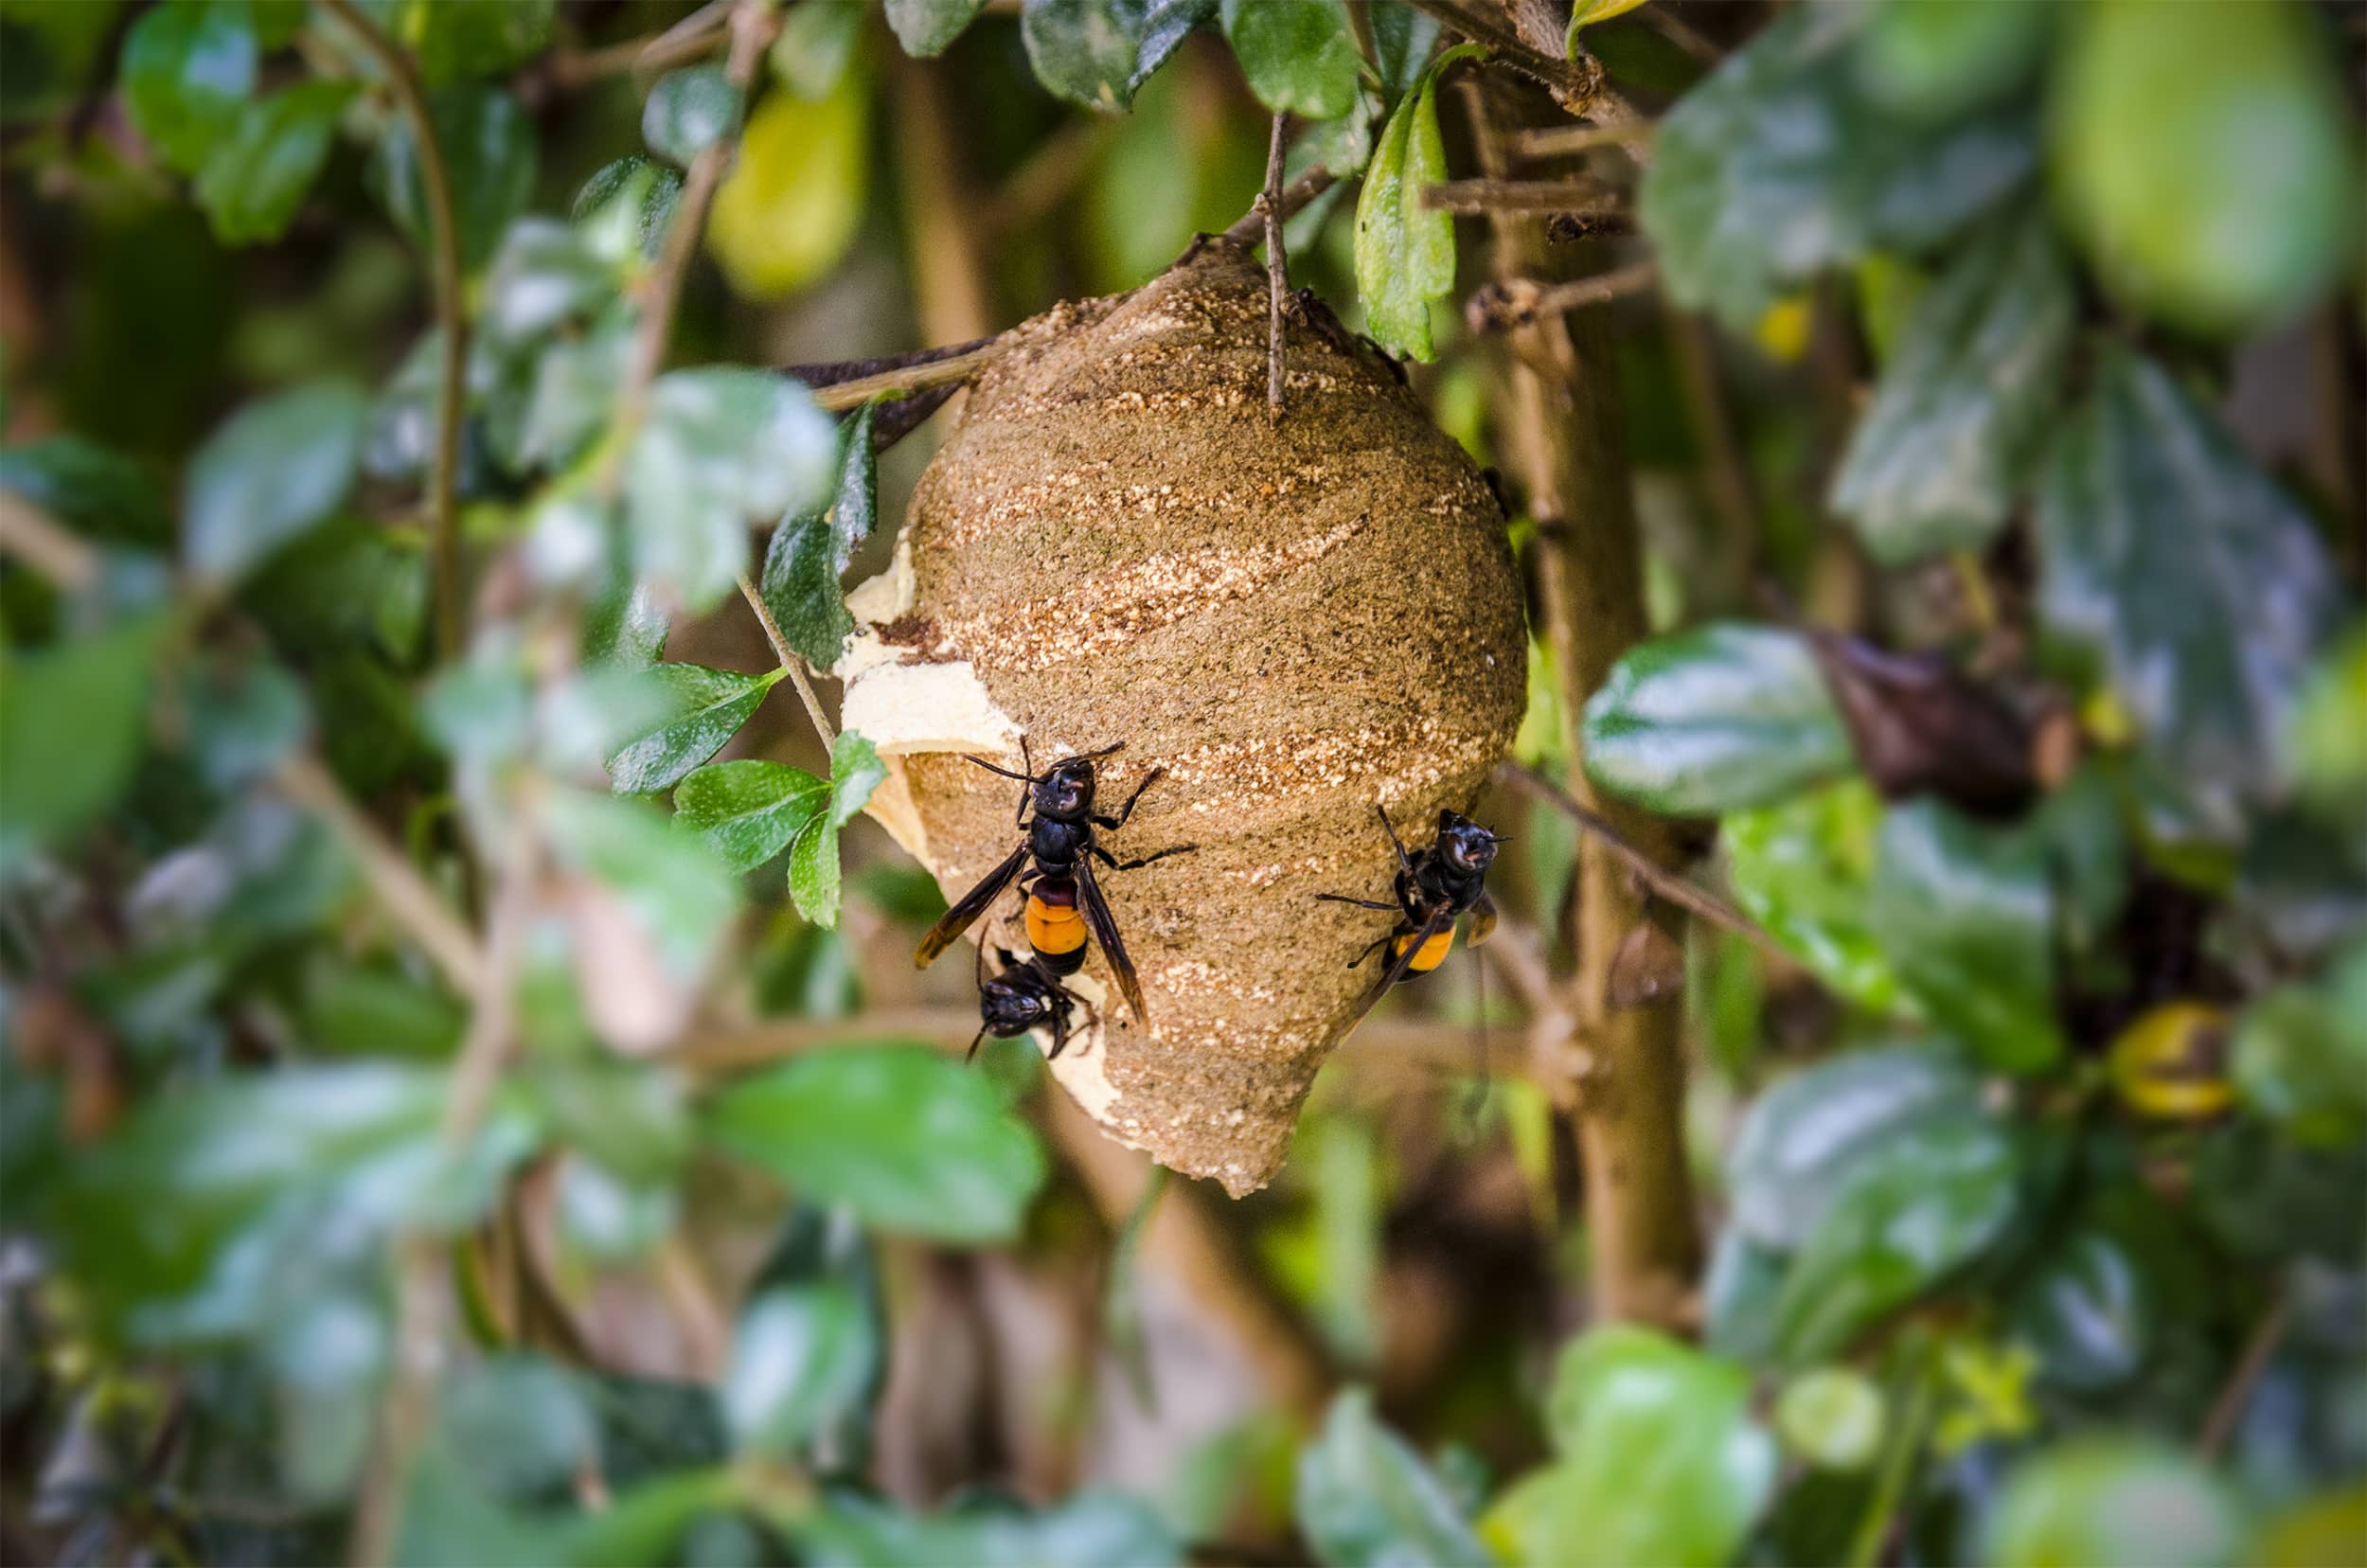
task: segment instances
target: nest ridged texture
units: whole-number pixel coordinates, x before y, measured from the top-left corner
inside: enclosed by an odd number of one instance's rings
[[[1281,1167],[1300,1105],[1376,970],[1347,966],[1389,918],[1313,900],[1323,890],[1387,899],[1396,861],[1373,810],[1380,802],[1415,846],[1429,843],[1440,807],[1466,809],[1518,727],[1525,690],[1522,600],[1499,501],[1473,463],[1370,350],[1294,308],[1288,325],[1285,418],[1269,421],[1267,280],[1240,248],[1214,241],[1131,295],[1062,307],[1034,321],[972,390],[957,430],[920,480],[907,528],[917,597],[896,636],[929,658],[970,660],[993,701],[1023,729],[1037,762],[1124,740],[1102,769],[1100,809],[1112,811],[1152,766],[1165,767],[1124,830],[1102,838],[1121,860],[1188,841],[1198,851],[1100,880],[1140,973],[1154,1028],[1125,1014],[1096,951],[1085,974],[1104,980],[1103,1028],[1080,1046],[1099,1062],[1059,1062],[1060,1079],[1109,1131],[1173,1168],[1250,1192]],[[945,753],[907,757],[906,775],[943,891],[956,898],[1011,849],[1017,787]],[[1015,892],[980,925],[988,942],[1023,949]]]

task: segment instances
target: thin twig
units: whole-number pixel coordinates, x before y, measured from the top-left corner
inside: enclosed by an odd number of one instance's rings
[[[1309,170],[1282,189],[1279,200],[1280,216],[1286,220],[1304,208],[1336,182],[1335,176],[1321,167]],[[1256,245],[1264,231],[1267,215],[1254,203],[1252,210],[1224,230],[1217,237],[1245,248]]]
[[[1422,209],[1464,216],[1482,216],[1511,213],[1608,215],[1625,210],[1602,186],[1590,181],[1534,181],[1473,178],[1428,186],[1421,188],[1419,200]]]
[[[1650,120],[1613,123],[1539,127],[1517,132],[1509,138],[1515,155],[1524,158],[1540,158],[1579,154],[1607,146],[1640,147],[1649,143],[1656,127]]]
[[[928,363],[914,365],[814,389],[814,401],[825,410],[841,411],[857,407],[880,395],[900,396],[970,381],[1007,350],[1009,336],[1006,332],[962,352]]]
[[[1593,834],[1643,884],[1669,903],[1753,941],[1772,955],[1789,956],[1754,921],[1694,882],[1659,865],[1652,858],[1632,845],[1602,817],[1580,803],[1566,791],[1523,765],[1507,761],[1497,769],[1498,779],[1563,812],[1587,832]]]
[[[1287,116],[1278,111],[1272,115],[1265,186],[1254,205],[1264,220],[1270,299],[1268,402],[1270,421],[1278,423],[1283,411],[1285,370],[1284,304],[1288,287],[1283,219],[1281,214],[1284,136]]]
[[[835,733],[827,719],[806,672],[804,658],[787,644],[785,637],[757,587],[744,572],[738,578],[739,588],[758,620],[779,664],[795,689],[827,753],[835,750]]]
[[[423,84],[409,54],[348,0],[319,0],[349,31],[380,66],[415,140],[428,218],[436,317],[442,347],[435,450],[428,502],[437,649],[447,661],[457,655],[463,644],[464,586],[461,580],[457,488],[468,351],[468,327],[462,262],[453,187]]]
[[[1557,102],[1569,114],[1609,121],[1629,121],[1639,118],[1634,109],[1606,84],[1601,65],[1582,50],[1574,58],[1539,49],[1527,41],[1504,13],[1467,9],[1449,0],[1409,0],[1415,9],[1433,16],[1462,36],[1490,47],[1496,61],[1543,84]]]
[[[2255,1326],[2227,1381],[2211,1407],[2195,1445],[2198,1455],[2207,1462],[2216,1459],[2233,1435],[2250,1403],[2251,1396],[2289,1327],[2291,1312],[2289,1294],[2281,1293]]]
[[[347,794],[324,765],[309,753],[293,753],[279,763],[271,776],[281,793],[322,823],[355,861],[365,882],[396,921],[410,935],[453,988],[464,995],[475,995],[483,983],[486,965],[472,933],[456,914]]]
[[[1522,277],[1488,283],[1474,293],[1464,308],[1467,326],[1475,335],[1503,331],[1531,323],[1543,316],[1607,302],[1651,288],[1656,280],[1656,264],[1649,259],[1593,276],[1548,284]]]
[[[1655,3],[1642,8],[1641,20],[1700,63],[1714,65],[1723,59],[1724,52],[1718,45],[1674,13],[1664,4]]]
[[[56,585],[78,593],[95,583],[101,564],[98,550],[41,509],[11,491],[0,490],[0,555],[12,556]]]

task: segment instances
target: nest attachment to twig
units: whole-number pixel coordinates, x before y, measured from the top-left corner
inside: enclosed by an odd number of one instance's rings
[[[1243,249],[1219,239],[1131,294],[1061,306],[1025,325],[971,390],[957,429],[919,482],[893,570],[851,597],[864,627],[842,663],[845,721],[892,760],[873,811],[955,899],[1015,846],[1017,786],[962,760],[967,751],[1016,768],[1023,734],[1037,764],[1123,740],[1100,773],[1109,811],[1154,766],[1166,771],[1110,846],[1121,860],[1192,842],[1197,851],[1100,878],[1147,993],[1151,1027],[1129,1015],[1097,952],[1073,985],[1098,1015],[1052,1067],[1060,1084],[1109,1131],[1170,1167],[1244,1194],[1265,1184],[1284,1161],[1298,1109],[1375,971],[1347,968],[1389,917],[1314,900],[1323,890],[1387,898],[1395,861],[1373,808],[1381,803],[1415,846],[1429,842],[1440,808],[1465,809],[1518,726],[1525,687],[1522,597],[1498,502],[1476,468],[1383,364],[1314,306],[1289,320],[1285,417],[1267,416],[1267,281]],[[991,947],[1026,951],[1015,892],[974,928]]]

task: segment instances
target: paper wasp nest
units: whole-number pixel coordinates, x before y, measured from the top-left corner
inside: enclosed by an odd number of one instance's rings
[[[1516,729],[1525,695],[1522,601],[1498,504],[1477,469],[1376,357],[1294,308],[1289,323],[1285,418],[1268,421],[1266,278],[1241,249],[1218,241],[1131,294],[1062,306],[1028,323],[971,390],[959,426],[918,484],[894,570],[849,601],[867,625],[845,658],[845,721],[893,759],[873,811],[956,899],[1016,846],[1017,786],[961,760],[965,750],[1017,767],[1023,731],[1038,764],[1123,739],[1102,767],[1099,810],[1112,812],[1152,765],[1166,767],[1124,830],[1102,838],[1121,860],[1188,841],[1198,851],[1100,879],[1148,999],[1151,1029],[1126,1013],[1097,951],[1072,985],[1099,1016],[1052,1067],[1062,1086],[1114,1136],[1184,1173],[1217,1178],[1236,1196],[1260,1187],[1284,1162],[1298,1108],[1375,971],[1346,962],[1388,926],[1386,916],[1312,900],[1318,890],[1387,898],[1395,860],[1373,811],[1380,801],[1415,845],[1428,843],[1440,807],[1466,808]],[[1023,953],[1013,891],[972,932]]]

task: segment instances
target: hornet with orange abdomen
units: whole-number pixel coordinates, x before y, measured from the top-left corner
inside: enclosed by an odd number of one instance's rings
[[[1318,900],[1397,914],[1395,927],[1370,944],[1348,966],[1354,968],[1383,948],[1390,956],[1379,981],[1367,993],[1350,1028],[1394,986],[1437,968],[1451,949],[1457,920],[1468,912],[1472,918],[1468,939],[1473,947],[1485,942],[1497,924],[1496,909],[1483,883],[1503,838],[1454,811],[1441,811],[1433,845],[1409,854],[1382,807],[1375,807],[1397,857],[1398,868],[1394,884],[1394,902],[1336,894],[1315,894]]]
[[[1120,750],[1123,742],[1060,760],[1037,775],[1022,739],[1023,772],[1014,773],[973,756],[969,761],[1023,784],[1015,822],[1027,835],[1015,850],[953,904],[923,939],[916,954],[917,967],[927,967],[984,914],[1015,877],[1026,894],[1025,921],[1030,943],[1046,972],[1055,979],[1075,973],[1082,965],[1088,935],[1101,949],[1134,1018],[1148,1026],[1147,1011],[1137,976],[1092,869],[1095,857],[1112,870],[1130,870],[1198,846],[1179,845],[1132,861],[1119,862],[1095,840],[1095,828],[1114,831],[1125,824],[1144,792],[1166,771],[1152,768],[1114,816],[1095,812],[1095,760]]]

